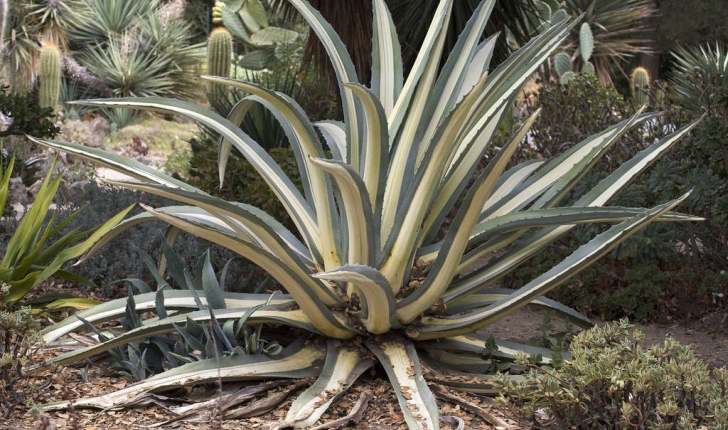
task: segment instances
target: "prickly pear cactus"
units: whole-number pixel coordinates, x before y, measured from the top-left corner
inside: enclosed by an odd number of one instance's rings
[[[648,102],[648,97],[650,89],[650,85],[651,79],[648,71],[642,67],[637,67],[632,72],[630,81],[631,83],[632,96],[636,106],[641,106]]]
[[[568,72],[572,72],[572,63],[570,58],[568,54],[564,52],[562,52],[555,55],[554,60],[554,67],[559,77],[562,78],[564,74]]]
[[[60,91],[61,69],[61,58],[58,46],[51,44],[45,44],[41,49],[40,59],[39,80],[39,103],[41,107],[49,107],[55,109],[58,104]]]
[[[582,23],[580,30],[580,42],[579,46],[583,62],[585,63],[589,62],[594,50],[594,39],[589,23]]]

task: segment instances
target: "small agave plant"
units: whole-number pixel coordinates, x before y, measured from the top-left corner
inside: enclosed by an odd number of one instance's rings
[[[496,35],[483,39],[481,35],[496,0],[483,0],[444,63],[441,52],[454,0],[442,0],[412,70],[405,78],[400,57],[400,47],[385,0],[374,0],[373,70],[371,88],[358,83],[353,63],[339,37],[306,0],[290,0],[324,43],[338,76],[345,121],[310,122],[293,99],[256,85],[220,77],[204,77],[212,83],[225,84],[249,92],[226,118],[190,103],[157,97],[83,101],[84,104],[104,108],[137,108],[189,116],[222,136],[219,148],[220,179],[224,177],[226,162],[234,147],[256,168],[286,208],[298,230],[293,233],[258,208],[214,197],[140,163],[87,146],[48,140],[37,140],[51,147],[70,152],[139,179],[139,182],[114,182],[114,184],[167,197],[185,204],[146,211],[125,221],[105,238],[145,221],[159,220],[233,250],[267,270],[289,293],[271,297],[268,295],[226,294],[209,296],[199,291],[199,301],[214,309],[214,318],[222,323],[245,316],[247,323],[281,325],[311,333],[288,342],[278,355],[241,354],[177,367],[113,393],[73,402],[75,407],[117,408],[150,391],[221,379],[319,378],[294,401],[286,418],[285,426],[309,427],[367,368],[380,363],[392,384],[407,424],[412,429],[439,429],[438,406],[424,376],[472,391],[488,391],[488,377],[468,378],[466,383],[459,370],[481,371],[490,365],[480,357],[489,336],[481,330],[526,305],[550,309],[584,327],[590,322],[570,308],[540,297],[609,251],[651,221],[694,220],[670,211],[687,196],[647,210],[604,205],[688,131],[694,124],[644,149],[568,206],[563,206],[572,189],[626,131],[655,115],[639,113],[579,143],[557,158],[510,166],[511,156],[524,139],[536,116],[530,117],[479,173],[477,168],[521,87],[566,38],[575,24],[566,20],[553,25],[492,70],[489,65]],[[189,291],[165,291],[135,296],[136,312],[152,310],[161,302],[171,312],[99,344],[55,357],[49,363],[68,364],[134,341],[174,330],[187,320],[208,324],[213,315],[209,309],[199,310]],[[583,222],[614,225],[517,291],[496,288],[498,280]],[[265,151],[238,127],[248,108],[257,102],[267,107],[281,123],[299,162],[303,194]],[[82,312],[80,317],[92,325],[124,316],[126,299],[109,303]],[[498,360],[510,360],[518,349],[549,359],[548,351],[498,341]],[[85,325],[74,316],[43,332],[46,343]],[[442,227],[452,209],[458,210],[448,228]],[[46,406],[47,409],[67,407],[69,402]]]

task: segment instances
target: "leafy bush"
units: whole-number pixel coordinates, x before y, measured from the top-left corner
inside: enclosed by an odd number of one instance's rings
[[[16,407],[34,399],[36,392],[38,388],[29,383],[27,369],[36,359],[36,354],[42,345],[42,339],[39,332],[40,326],[38,319],[34,316],[30,307],[10,308],[6,305],[6,298],[10,293],[10,286],[5,283],[0,283],[0,416],[7,418]]]
[[[619,322],[595,328],[577,334],[570,345],[570,358],[551,367],[539,367],[529,363],[528,356],[522,353],[517,355],[517,362],[529,368],[520,382],[503,375],[495,385],[503,390],[497,401],[504,405],[516,408],[528,416],[536,427],[559,429],[686,429],[707,428],[719,430],[728,428],[728,399],[726,389],[728,382],[728,368],[709,369],[704,362],[696,358],[691,348],[669,338],[662,343],[645,348],[639,344],[645,336],[638,330],[631,332],[626,319]]]

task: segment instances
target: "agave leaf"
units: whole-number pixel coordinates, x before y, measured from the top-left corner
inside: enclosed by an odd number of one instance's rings
[[[423,122],[426,126],[418,135],[417,140],[421,142],[418,148],[417,165],[419,166],[433,139],[440,124],[462,98],[461,89],[466,76],[465,70],[471,66],[471,62],[476,53],[477,48],[491,12],[495,4],[495,0],[485,0],[480,3],[469,20],[441,70],[434,86],[430,91],[423,117]]]
[[[288,244],[296,240],[287,236],[290,242],[286,243],[280,234],[288,231],[275,230],[265,221],[270,217],[263,212],[250,206],[237,205],[228,203],[223,200],[215,200],[182,191],[142,184],[128,184],[127,186],[140,190],[153,191],[157,194],[194,204],[195,206],[168,207],[155,210],[145,207],[149,213],[159,218],[173,217],[181,221],[197,223],[230,237],[235,243],[228,241],[226,247],[255,262],[258,257],[255,250],[260,249],[274,256],[280,265],[284,265],[303,279],[307,278],[310,271],[305,261]],[[336,293],[326,286],[309,279],[303,282],[307,287],[329,306],[339,306],[342,302]],[[275,277],[275,272],[270,267],[265,269]]]
[[[484,350],[485,343],[489,341],[490,336],[480,333],[468,333],[470,334],[429,341],[422,342],[422,347],[428,349],[435,349],[459,353],[481,357]],[[552,352],[550,349],[495,339],[497,350],[493,351],[493,355],[501,359],[509,361],[513,361],[517,352],[523,351],[532,356],[542,356],[541,363],[546,364],[552,363]],[[568,352],[564,357],[568,359]]]
[[[460,94],[456,100],[456,103],[466,96],[473,88],[482,76],[487,73],[493,54],[499,34],[500,33],[496,33],[483,41],[479,44],[467,70],[464,70],[465,76],[461,86]]]
[[[338,121],[320,121],[315,123],[315,124],[321,132],[325,139],[334,159],[343,162],[346,154],[346,130],[344,124]]]
[[[210,260],[209,250],[204,253],[204,263],[202,269],[202,286],[208,301],[208,306],[212,309],[226,309],[226,300],[222,289],[219,284]]]
[[[310,246],[314,250],[320,249],[320,240],[313,212],[295,186],[269,154],[246,134],[228,120],[195,104],[174,99],[166,99],[154,97],[144,97],[140,98],[129,98],[85,100],[81,104],[92,106],[130,108],[172,113],[189,117],[218,132],[246,157],[277,196]],[[85,153],[89,148],[81,150],[73,145],[59,142],[43,141],[44,144],[88,158]],[[166,177],[145,166],[147,170],[154,172],[143,178],[170,186],[160,181]],[[122,162],[108,166],[123,173],[127,173],[127,163]],[[198,190],[177,180],[182,186],[174,186],[203,194]],[[97,150],[101,155],[101,159],[113,159],[113,155]],[[130,171],[135,174],[136,169]]]
[[[394,109],[394,105],[400,94],[404,83],[402,64],[401,49],[396,30],[390,13],[386,6],[384,0],[373,0],[372,72],[371,83],[371,90],[378,96],[386,115],[390,115]],[[382,148],[388,150],[388,144]]]
[[[614,226],[579,248],[561,262],[507,297],[494,303],[486,308],[472,312],[461,317],[443,318],[424,317],[421,321],[422,326],[417,327],[411,326],[408,330],[408,335],[421,340],[455,336],[472,332],[493,323],[527,304],[534,299],[544,294],[562,283],[608,252],[648,223],[654,220],[686,199],[690,193],[688,192],[679,198],[667,203],[645,211],[641,214],[630,218]]]
[[[155,319],[146,321],[139,327],[122,333],[102,343],[68,352],[44,361],[39,367],[45,367],[52,364],[65,365],[90,357],[120,346],[142,339],[175,331],[175,326],[187,322],[188,319],[197,323],[208,323],[212,318],[209,309],[182,314],[176,314],[164,319]],[[317,334],[321,333],[311,324],[309,319],[302,310],[290,310],[260,309],[248,318],[249,324],[272,323],[283,324],[299,328]],[[214,314],[218,321],[237,320],[249,310],[242,308],[229,309],[219,310]],[[207,328],[202,324],[203,330]]]
[[[439,227],[449,211],[444,209],[450,208],[454,205],[455,201],[461,194],[463,190],[467,185],[466,177],[471,177],[475,168],[473,164],[469,170],[461,169],[455,169],[446,179],[444,184],[439,191],[424,225],[424,232],[429,238],[433,237]],[[515,134],[503,148],[516,148],[523,141],[531,127],[540,114],[540,109],[533,114]],[[497,181],[502,176],[501,170],[496,170],[493,174],[497,175]],[[510,103],[505,103],[504,108],[510,105]],[[494,190],[498,183],[498,181],[493,186]],[[497,124],[497,121],[492,121],[493,124]]]
[[[548,160],[531,160],[518,164],[510,169],[503,175],[499,179],[495,189],[483,208],[483,212],[490,210],[494,204],[500,201],[507,194],[512,190],[518,187],[539,168],[546,164]]]
[[[319,159],[311,159],[313,163],[323,171],[328,173],[335,179],[342,204],[342,211],[345,215],[346,224],[344,229],[346,233],[343,249],[347,249],[346,261],[367,264],[374,260],[374,256],[377,249],[377,238],[374,232],[375,223],[366,186],[357,172],[347,164],[333,160]]]
[[[297,428],[309,427],[314,425],[326,411],[331,404],[352,385],[361,374],[372,366],[375,362],[367,351],[343,345],[339,342],[330,340],[327,342],[326,357],[323,368],[317,380],[293,402],[287,414],[285,421],[292,424]]]
[[[299,339],[284,349],[282,353],[272,358],[262,354],[254,355],[238,355],[190,363],[167,371],[115,392],[91,398],[46,404],[42,406],[44,411],[67,409],[71,404],[76,408],[94,408],[105,409],[122,407],[145,393],[183,386],[217,381],[256,380],[275,378],[302,378],[316,376],[320,371],[315,367],[325,355],[323,345]]]
[[[436,401],[424,379],[418,355],[412,342],[400,337],[391,337],[385,336],[378,339],[371,338],[365,341],[365,345],[372,351],[382,365],[387,374],[396,394],[407,425],[412,429],[439,429],[439,416]]]
[[[219,138],[218,149],[218,178],[221,189],[223,186],[227,166],[233,147],[233,143],[222,136]],[[247,115],[249,110],[254,106],[255,102],[248,97],[245,97],[237,102],[231,109],[228,115],[227,119],[232,123],[239,126]]]
[[[574,226],[566,225],[548,229],[530,238],[497,259],[493,263],[475,271],[453,284],[448,290],[448,294],[442,298],[446,303],[458,297],[471,293],[496,280],[515,268],[524,261],[571,230]],[[631,179],[648,167],[663,153],[700,122],[701,117],[687,126],[648,147],[623,164],[578,200],[573,206],[577,207],[596,206],[604,205],[617,193],[629,183]]]
[[[346,155],[345,161],[357,171],[362,172],[361,159],[362,144],[365,137],[357,110],[359,105],[350,91],[346,91],[341,83],[359,83],[354,65],[344,44],[328,22],[324,20],[320,13],[307,2],[303,0],[290,0],[290,4],[295,7],[316,34],[327,52],[340,85],[341,99],[347,136]]]
[[[382,274],[374,268],[362,265],[346,265],[333,271],[319,273],[312,276],[326,280],[352,283],[356,288],[356,294],[360,296],[362,304],[362,315],[361,320],[369,333],[380,334],[385,333],[400,326],[395,317],[395,301],[392,288]]]
[[[123,316],[126,304],[126,298],[122,298],[100,304],[92,309],[81,311],[52,326],[47,327],[41,331],[44,343],[49,344],[62,336],[83,326],[76,316],[82,317],[91,323],[98,324],[113,320]],[[162,295],[164,299],[164,305],[167,310],[196,310],[197,306],[192,297],[190,291],[164,289],[153,293],[140,294],[135,296],[136,310],[141,313],[155,310],[158,295]],[[224,293],[227,307],[232,308],[250,308],[261,304],[265,304],[270,295],[265,294]],[[271,300],[270,306],[274,308],[282,308],[289,307],[295,303],[290,296],[281,294]],[[204,295],[201,299],[203,304],[207,304],[207,299]]]
[[[336,227],[334,220],[338,217],[333,209],[334,205],[332,200],[331,189],[324,174],[313,166],[311,158],[321,158],[325,155],[317,136],[314,128],[299,105],[287,96],[281,93],[277,93],[255,84],[230,79],[226,79],[203,76],[207,80],[218,83],[232,86],[252,93],[258,97],[251,97],[250,100],[258,101],[268,108],[278,120],[287,136],[297,160],[306,198],[314,207],[319,230],[324,248],[321,250],[324,261],[324,267],[328,270],[339,265],[334,236]]]
[[[491,288],[486,288],[480,293],[472,294],[451,302],[446,306],[446,315],[451,316],[467,312],[471,310],[488,306],[500,300],[513,293],[514,290],[509,289]],[[573,309],[547,297],[539,297],[530,302],[529,306],[537,309],[541,309],[555,312],[556,316],[569,321],[582,328],[589,328],[593,326],[592,322],[581,314]]]
[[[452,0],[446,0],[440,2],[435,14],[436,19],[432,22],[412,69],[409,74],[392,113],[388,118],[391,159],[387,176],[388,180],[385,189],[380,235],[383,246],[391,236],[396,236],[393,231],[400,209],[400,205],[411,183],[415,160],[412,154],[416,154],[415,135],[423,114],[427,97],[435,81],[446,36],[447,28],[452,10]]]
[[[460,259],[469,241],[470,234],[479,218],[481,209],[510,160],[520,140],[513,139],[497,155],[489,164],[473,185],[464,201],[445,238],[437,259],[431,268],[423,283],[412,293],[397,304],[397,316],[401,323],[410,323],[437,301],[447,289],[456,274]]]
[[[356,331],[335,318],[332,312],[321,299],[329,290],[317,283],[311,283],[312,279],[308,276],[300,275],[291,268],[280,261],[278,257],[261,248],[250,245],[219,229],[220,226],[213,227],[200,223],[201,220],[187,219],[185,214],[171,215],[158,210],[146,209],[162,220],[183,229],[188,232],[236,251],[264,269],[283,285],[310,318],[313,325],[320,331],[331,337],[344,339],[356,336]]]
[[[176,188],[180,188],[195,191],[206,194],[186,183],[156,170],[136,160],[132,159],[110,152],[95,148],[73,143],[51,140],[34,138],[30,136],[28,138],[37,143],[54,148],[61,151],[69,152],[94,163],[120,172],[139,180],[146,180]],[[129,100],[142,100],[142,98]],[[113,99],[116,100],[125,100],[123,99]]]
[[[366,186],[371,205],[374,209],[375,219],[379,219],[381,212],[384,187],[389,159],[387,148],[388,137],[387,132],[387,121],[384,109],[374,93],[362,85],[354,84],[344,84],[345,88],[353,93],[363,107],[368,139],[363,144],[362,177]]]

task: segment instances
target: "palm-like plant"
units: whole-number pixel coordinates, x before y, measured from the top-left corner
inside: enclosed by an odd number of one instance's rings
[[[245,316],[250,324],[273,323],[310,331],[312,337],[291,343],[278,356],[237,356],[185,365],[153,377],[115,393],[73,402],[75,407],[117,407],[150,390],[212,380],[318,376],[318,380],[293,403],[286,420],[300,428],[309,425],[372,364],[381,362],[394,388],[410,429],[439,429],[438,408],[424,377],[423,366],[444,372],[439,379],[447,382],[450,369],[488,369],[480,356],[488,336],[478,331],[527,304],[551,309],[585,327],[590,323],[576,312],[541,296],[591,263],[649,222],[694,219],[669,211],[686,197],[649,209],[603,206],[624,186],[690,129],[690,125],[634,156],[568,207],[560,207],[572,188],[625,131],[654,115],[639,113],[578,144],[557,158],[509,167],[509,160],[536,117],[532,116],[478,175],[475,170],[521,87],[569,34],[574,24],[562,22],[546,30],[489,73],[495,38],[480,39],[495,0],[485,0],[477,9],[441,68],[441,56],[454,1],[442,0],[410,75],[404,79],[399,43],[384,0],[373,0],[374,23],[372,87],[359,85],[352,60],[337,34],[305,0],[290,0],[321,39],[337,72],[345,121],[311,123],[293,99],[253,84],[220,77],[205,77],[211,82],[230,85],[251,93],[225,118],[187,102],[157,98],[136,98],[84,101],[94,106],[148,109],[188,116],[221,134],[219,167],[222,179],[232,147],[240,151],[267,181],[296,224],[298,237],[256,207],[221,200],[132,160],[80,145],[40,139],[40,143],[73,153],[144,180],[117,184],[175,199],[187,205],[151,209],[124,222],[116,233],[146,220],[160,220],[234,250],[268,271],[289,292],[270,303],[268,296],[231,294],[220,296],[164,291],[135,297],[137,313],[163,305],[179,312],[152,321],[100,344],[56,357],[51,362],[66,364],[156,333],[170,332],[185,320],[211,321],[213,311],[198,311],[197,303],[208,303],[222,325]],[[583,222],[616,224],[547,272],[516,291],[494,288],[495,281]],[[252,103],[261,103],[274,113],[283,126],[297,156],[303,183],[302,193],[257,143],[235,126]],[[124,299],[79,314],[89,324],[124,316],[126,305]],[[43,333],[48,342],[85,324],[72,317]],[[510,360],[517,348],[548,355],[548,351],[500,342],[499,359]],[[443,236],[438,234],[449,212],[458,206],[457,215]],[[487,380],[473,378],[468,390],[488,390]],[[68,406],[67,402],[45,406],[49,409]],[[325,145],[332,155],[326,159]]]
[[[724,111],[728,104],[728,51],[722,43],[717,43],[713,46],[678,47],[673,53],[675,60],[674,69],[670,77],[670,82],[674,92],[683,107],[690,113],[699,114],[705,111]]]
[[[650,28],[647,19],[654,16],[657,11],[653,0],[565,0],[563,6],[568,15],[576,18],[584,13],[583,22],[588,23],[592,31],[594,40],[592,57],[597,75],[602,83],[611,82],[610,74],[615,68],[627,76],[623,69],[622,65],[628,58],[641,53],[649,53],[652,49],[652,42],[646,35]],[[579,28],[575,28],[565,50],[573,53],[573,60],[580,62],[579,41]]]

